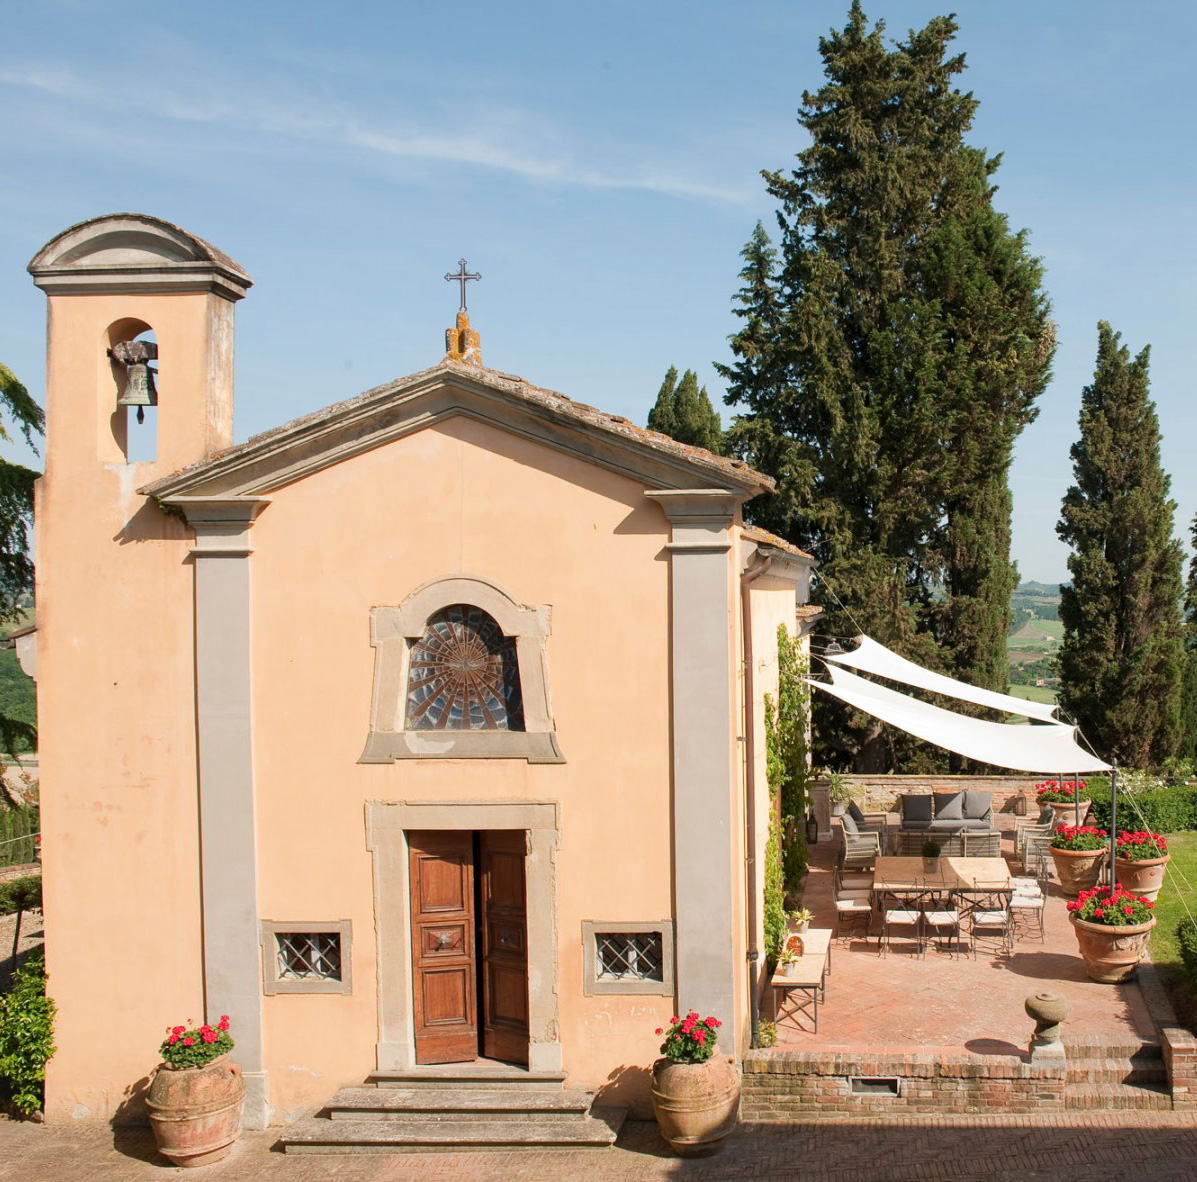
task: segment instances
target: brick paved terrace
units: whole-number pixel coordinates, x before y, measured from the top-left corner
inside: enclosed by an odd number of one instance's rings
[[[917,956],[910,941],[896,941],[886,956],[879,955],[876,920],[869,941],[862,934],[833,942],[825,1005],[819,1006],[819,1033],[815,1034],[808,1016],[779,1024],[780,1049],[859,1050],[953,1048],[985,1054],[1010,1055],[1025,1051],[1033,1026],[1024,1009],[1026,995],[1044,990],[1066,997],[1073,1011],[1063,1030],[1065,1041],[1126,1045],[1156,1038],[1151,1015],[1139,984],[1102,985],[1087,979],[1058,884],[1053,879],[1045,912],[1046,940],[1040,944],[1038,934],[1020,934],[1009,956],[986,947],[973,956],[951,954],[929,945],[924,957]],[[803,902],[814,914],[813,927],[835,927],[831,874],[840,844],[837,838],[815,844]],[[1003,831],[1002,852],[1015,874],[1013,814],[998,814],[995,821]]]

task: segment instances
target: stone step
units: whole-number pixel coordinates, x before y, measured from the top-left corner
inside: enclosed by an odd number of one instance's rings
[[[1091,1111],[1110,1110],[1163,1110],[1172,1108],[1171,1095],[1164,1085],[1106,1084],[1074,1084],[1066,1085],[1064,1096],[1066,1109]]]
[[[1162,1062],[1163,1054],[1159,1044],[1134,1042],[1124,1043],[1114,1043],[1080,1039],[1073,1040],[1063,1038],[1066,1055],[1072,1058],[1120,1059],[1127,1058],[1137,1061],[1157,1059]]]
[[[1066,1062],[1066,1084],[1126,1083],[1131,1084],[1152,1083],[1167,1084],[1167,1071],[1162,1058],[1096,1058],[1069,1058]]]
[[[371,1072],[367,1077],[368,1083],[380,1088],[399,1088],[408,1089],[425,1087],[448,1088],[519,1088],[537,1091],[562,1089],[566,1076],[565,1072],[545,1071],[530,1071],[521,1067],[486,1062],[476,1063],[433,1065],[402,1070],[382,1070]]]
[[[466,1118],[492,1120],[536,1120],[546,1116],[578,1120],[585,1118],[593,1100],[592,1093],[559,1089],[555,1091],[505,1087],[472,1088],[460,1087],[435,1088],[424,1086],[415,1088],[379,1087],[356,1087],[340,1089],[328,1102],[326,1109],[331,1120],[458,1120]]]
[[[304,1119],[288,1127],[278,1141],[286,1153],[345,1154],[473,1151],[538,1148],[607,1148],[613,1144],[626,1117],[625,1109],[594,1108],[590,1116],[580,1119],[542,1118],[528,1121],[494,1120],[413,1121],[401,1120],[330,1120],[319,1118]]]

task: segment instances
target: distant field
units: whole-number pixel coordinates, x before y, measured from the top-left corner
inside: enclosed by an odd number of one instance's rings
[[[1008,638],[1007,645],[1010,650],[1019,651],[1035,649],[1040,651],[1053,649],[1063,637],[1063,626],[1060,621],[1037,618],[1028,622],[1016,633]]]
[[[1012,696],[1040,703],[1055,703],[1057,699],[1056,692],[1048,687],[1044,687],[1021,685],[1010,685],[1009,692]]]

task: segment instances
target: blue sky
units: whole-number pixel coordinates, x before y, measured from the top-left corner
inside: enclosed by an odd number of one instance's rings
[[[740,251],[758,218],[773,222],[758,170],[785,166],[806,141],[794,118],[802,90],[821,84],[817,37],[844,22],[848,0],[777,3],[434,4],[160,3],[139,10],[104,0],[5,0],[0,80],[0,356],[40,399],[44,383],[44,302],[24,268],[46,239],[77,220],[126,208],[156,214],[196,232],[239,260],[256,282],[237,314],[236,430],[239,439],[438,360],[458,301],[443,277],[463,254],[483,277],[469,298],[486,363],[643,423],[667,366],[695,367],[718,403],[723,390],[711,362],[726,359]],[[1152,344],[1152,379],[1183,537],[1197,508],[1196,407],[1197,174],[1192,77],[1197,7],[1183,3],[977,1],[958,4],[966,84],[981,102],[971,141],[1004,154],[996,202],[1044,260],[1061,346],[1038,420],[1020,439],[1012,480],[1015,497],[1014,553],[1025,578],[1065,578],[1066,550],[1054,536],[1083,386],[1092,375],[1097,319],[1108,319],[1134,350]],[[897,37],[950,5],[895,1],[865,6]]]

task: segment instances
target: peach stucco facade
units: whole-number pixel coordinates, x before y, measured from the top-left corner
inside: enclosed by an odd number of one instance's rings
[[[165,1024],[229,1012],[248,1083],[250,1123],[287,1122],[373,1071],[414,1064],[407,832],[419,829],[526,829],[528,1063],[625,1104],[641,1104],[661,1022],[691,1004],[725,1019],[724,1051],[738,1056],[751,1039],[750,950],[761,950],[760,896],[769,803],[764,777],[763,694],[777,692],[776,631],[806,598],[809,560],[741,527],[741,504],[768,487],[762,477],[498,373],[452,360],[232,448],[232,313],[250,282],[234,262],[184,231],[139,215],[117,215],[65,231],[30,264],[50,303],[46,470],[37,497],[37,661],[48,973],[59,1011],[58,1048],[47,1074],[47,1119],[134,1115]],[[438,749],[381,703],[401,678],[382,637],[387,627],[410,629],[411,610],[442,587],[476,589],[496,617],[532,620],[517,646],[529,735]],[[120,383],[104,349],[149,328],[160,356],[157,461],[130,465],[122,456]],[[340,931],[345,962],[340,992],[273,992],[268,988],[271,924]],[[671,966],[660,987],[594,989],[594,926],[657,925]]]

